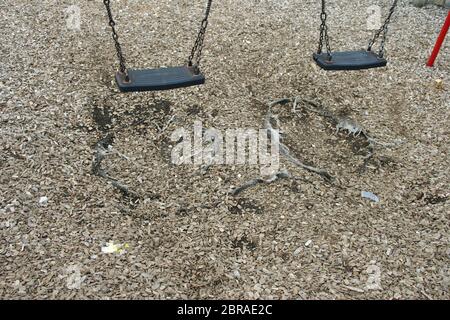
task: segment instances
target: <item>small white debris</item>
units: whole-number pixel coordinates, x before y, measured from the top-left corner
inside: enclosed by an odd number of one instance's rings
[[[302,248],[300,247],[296,249],[293,254],[294,256],[298,256],[301,252]]]
[[[305,244],[306,247],[310,246],[312,242],[312,240],[308,240]]]
[[[362,197],[366,199],[368,199],[376,203],[380,202],[379,197],[371,192],[363,191],[362,190],[361,195]]]
[[[44,206],[46,206],[48,203],[48,197],[44,196],[42,197],[40,197],[39,201],[39,205]]]
[[[240,272],[238,270],[234,270],[233,273],[233,277],[237,279],[241,278],[240,277]]]
[[[105,254],[113,253],[117,252],[119,250],[118,246],[111,242],[112,243],[107,243],[106,246],[102,247],[101,249],[102,253],[107,253]]]
[[[435,81],[435,85],[436,89],[442,90],[444,87],[444,83],[442,79],[436,79]]]
[[[129,246],[128,244],[114,244],[114,242],[107,242],[105,246],[101,248],[102,253],[109,254],[116,253],[123,254],[125,251]]]

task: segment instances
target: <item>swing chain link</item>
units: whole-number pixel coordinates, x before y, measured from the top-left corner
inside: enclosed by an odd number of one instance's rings
[[[188,66],[193,67],[196,74],[200,73],[199,67],[200,65],[204,43],[205,36],[208,25],[208,20],[211,9],[212,3],[213,0],[208,0],[207,8],[206,9],[205,16],[201,23],[200,29],[190,55],[188,59]],[[194,61],[195,58],[195,63]]]
[[[328,56],[328,59],[331,60],[331,50],[328,32],[327,20],[327,16],[325,0],[322,0],[322,10],[320,18],[321,18],[320,35],[318,50],[318,54],[322,54],[323,48],[324,42],[326,43],[325,44]]]
[[[112,30],[112,36],[114,41],[118,59],[119,59],[119,70],[121,74],[125,76],[125,81],[129,83],[129,78],[128,71],[126,67],[126,61],[123,55],[122,49],[119,41],[119,37],[117,33],[115,28],[116,24],[113,18],[112,12],[111,9],[110,0],[103,0],[105,7],[106,7],[109,20],[109,24]]]
[[[370,42],[368,47],[368,51],[371,51],[373,46],[378,39],[381,35],[382,34],[379,52],[378,55],[381,58],[383,58],[385,53],[385,45],[387,37],[388,32],[388,28],[390,24],[391,19],[396,9],[398,4],[398,0],[394,0],[394,2],[386,19],[383,25],[375,34],[373,38]]]

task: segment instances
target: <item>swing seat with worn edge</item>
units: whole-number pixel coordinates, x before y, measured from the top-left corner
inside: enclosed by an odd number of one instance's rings
[[[120,73],[116,73],[116,82],[121,92],[131,92],[154,91],[168,90],[204,84],[205,82],[205,78],[203,74],[195,72],[195,68],[188,66],[182,66],[180,67],[173,67],[154,69],[144,69],[134,70],[132,69],[128,70],[129,80],[128,82],[125,81],[124,76]]]
[[[334,52],[330,53],[332,58],[330,61],[327,53],[320,53],[322,54],[315,53],[313,57],[319,67],[325,70],[332,70],[336,71],[341,70],[360,70],[374,68],[385,67],[387,64],[387,60],[378,56],[378,55],[371,51],[363,50],[358,51]]]

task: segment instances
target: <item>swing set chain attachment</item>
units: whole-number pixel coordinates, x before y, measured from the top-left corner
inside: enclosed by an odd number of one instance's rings
[[[383,25],[375,34],[373,38],[370,42],[368,47],[368,51],[372,51],[372,48],[375,43],[381,35],[382,33],[382,37],[381,41],[378,56],[383,59],[385,52],[385,45],[387,37],[388,32],[388,28],[392,17],[396,9],[398,4],[398,0],[394,0],[392,7],[391,6],[389,14],[387,17]]]
[[[318,51],[318,54],[321,54],[323,49],[324,42],[326,43],[325,44],[328,56],[329,61],[332,57],[331,54],[331,50],[328,33],[327,18],[326,5],[325,0],[322,0],[322,7],[321,18],[320,35]]]
[[[109,24],[112,30],[112,36],[115,43],[116,50],[118,59],[119,59],[119,68],[120,74],[124,75],[124,79],[126,83],[130,81],[127,68],[126,67],[126,63],[119,40],[119,37],[117,33],[115,28],[116,24],[113,18],[112,12],[111,9],[110,0],[103,0],[105,6],[107,10],[109,20]]]
[[[208,0],[207,8],[206,9],[205,16],[201,24],[200,29],[190,55],[188,59],[188,66],[193,67],[196,74],[200,73],[199,67],[200,65],[204,43],[205,36],[208,25],[208,20],[211,9],[212,3],[213,0]],[[193,62],[195,58],[195,63]]]

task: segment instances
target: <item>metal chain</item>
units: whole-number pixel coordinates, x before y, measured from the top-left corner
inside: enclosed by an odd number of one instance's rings
[[[328,27],[326,23],[327,21],[326,3],[325,0],[322,0],[321,24],[320,29],[320,37],[319,41],[318,54],[321,54],[323,49],[324,42],[326,43],[325,44],[328,56],[328,59],[331,60],[331,50],[329,38],[328,33]]]
[[[398,0],[394,0],[392,7],[390,8],[390,12],[383,25],[375,34],[373,38],[370,42],[368,47],[368,51],[371,51],[373,46],[378,39],[381,35],[382,34],[379,52],[378,55],[381,58],[383,58],[385,53],[385,45],[387,37],[389,24],[397,6],[398,2]]]
[[[109,20],[109,24],[112,30],[112,36],[114,41],[118,59],[119,59],[119,72],[125,76],[125,81],[129,81],[128,71],[126,67],[126,61],[123,55],[122,49],[119,41],[119,37],[116,31],[115,26],[116,24],[113,18],[113,17],[111,9],[110,0],[103,0],[104,4],[107,10]]]
[[[203,19],[201,24],[200,29],[190,55],[188,59],[188,65],[190,66],[194,66],[196,70],[196,72],[200,72],[199,70],[199,66],[201,61],[203,48],[204,46],[204,41],[207,28],[208,24],[208,20],[211,9],[212,3],[213,0],[208,0],[208,2],[206,10],[204,19]],[[195,62],[194,64],[194,60],[195,58]]]

